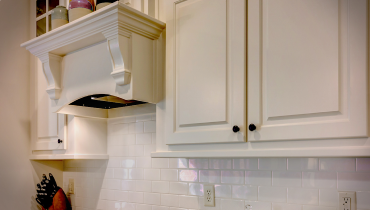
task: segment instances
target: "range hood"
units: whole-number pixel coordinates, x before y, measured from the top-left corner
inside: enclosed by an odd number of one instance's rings
[[[27,50],[40,59],[44,74],[48,83],[47,92],[51,101],[52,112],[90,117],[105,118],[107,109],[111,109],[148,103],[156,104],[163,98],[163,75],[165,42],[164,23],[130,7],[118,1],[101,9],[22,44]]]

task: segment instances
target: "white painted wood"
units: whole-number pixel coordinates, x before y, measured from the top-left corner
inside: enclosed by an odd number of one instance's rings
[[[305,149],[265,150],[254,150],[250,151],[234,150],[222,150],[214,151],[210,150],[204,151],[177,151],[157,152],[151,153],[151,157],[154,158],[210,158],[214,157],[221,158],[231,158],[250,157],[254,157],[258,158],[263,157],[370,157],[370,147],[349,147],[347,148],[329,148],[309,149]]]
[[[67,154],[69,155],[62,154],[64,155],[54,154],[52,155],[30,155],[29,159],[32,160],[62,160],[79,159],[109,159],[109,155],[73,155]]]
[[[228,0],[201,0],[175,1],[166,1],[167,42],[166,93],[166,105],[165,109],[166,121],[166,144],[175,144],[203,143],[222,142],[236,142],[245,141],[245,55],[245,43],[246,39],[245,32],[246,18],[245,20],[246,8],[245,1],[239,0],[232,1]],[[238,125],[242,131],[236,134],[232,132],[233,125]]]
[[[168,144],[166,137],[168,130],[168,106],[174,98],[168,97],[156,105],[157,134],[156,141],[156,152],[152,153],[152,157],[201,157],[205,158],[222,157],[370,157],[370,139],[367,135],[368,119],[367,105],[368,77],[369,45],[368,38],[370,5],[364,1],[295,1],[249,0],[248,5],[248,109],[248,123],[255,123],[258,131],[248,133],[248,142],[228,143],[198,144],[194,143],[174,145]],[[294,97],[301,97],[300,95],[292,97],[287,96],[281,103],[276,102],[279,98],[274,95],[265,95],[272,86],[278,89],[286,88],[287,84],[295,88],[297,92],[302,91],[304,85],[312,88],[317,91],[321,89],[327,93],[333,93],[326,97],[308,92],[302,92],[307,95],[302,101],[307,100],[312,102],[296,107],[294,103],[299,104]],[[326,47],[321,51],[316,51],[320,55],[325,51],[337,52],[337,57],[331,55],[321,55],[329,59],[327,65],[332,68],[318,76],[319,72],[317,68],[324,68],[326,61],[315,55],[311,48],[318,47],[316,41]],[[300,58],[283,63],[267,52],[271,50],[279,50],[280,43],[277,37],[282,40],[284,52],[280,53],[274,52],[273,56],[287,56]],[[266,26],[266,22],[278,24],[283,28],[300,21],[305,24],[286,30],[279,31],[271,25]],[[289,74],[288,70],[293,71],[298,61],[306,65],[296,70],[299,74],[295,75]],[[300,36],[296,37],[299,32],[303,32],[302,37],[306,38],[305,43],[299,42],[294,45],[290,43],[299,41]],[[329,39],[328,43],[321,41],[336,32],[334,39],[337,45]],[[329,34],[322,35],[321,31],[309,30],[318,26]],[[273,67],[279,67],[283,75],[276,74]],[[316,8],[318,13],[308,13],[308,8]],[[280,36],[269,37],[267,32],[280,34]],[[173,58],[167,55],[167,66]],[[310,63],[306,59],[313,59],[317,63]],[[302,3],[307,3],[307,8],[300,7]],[[291,94],[295,94],[294,90],[286,89]],[[296,49],[297,45],[308,49]],[[260,122],[267,123],[261,129]],[[286,12],[275,13],[280,10],[289,10]],[[313,82],[304,81],[305,76]],[[333,63],[332,59],[337,59],[338,63]],[[337,112],[327,112],[337,108]],[[325,84],[325,80],[334,84]],[[174,36],[168,32],[167,37]],[[321,26],[336,23],[327,27]],[[169,50],[171,42],[167,42]],[[272,100],[276,104],[269,104]],[[298,5],[292,9],[293,4]],[[323,8],[327,10],[324,15]],[[353,135],[362,137],[349,137]],[[316,68],[313,70],[306,67]],[[279,3],[283,5],[273,5]],[[271,30],[266,32],[266,28]],[[337,64],[337,69],[333,69]],[[269,77],[273,73],[274,77]]]
[[[44,74],[41,62],[38,62],[37,75],[37,110],[36,114],[37,120],[36,122],[37,126],[37,138],[32,150],[65,150],[67,147],[67,140],[66,135],[67,129],[66,118],[64,114],[51,113],[51,110],[54,102],[50,100],[48,94],[45,89],[48,85],[44,78]],[[58,143],[59,139],[63,141],[62,143]]]
[[[149,77],[144,77],[142,81],[136,83],[132,80],[140,80],[140,77],[135,78],[136,72],[139,76],[143,70],[148,76],[163,70],[157,68],[156,63],[163,62],[160,60],[152,62],[156,58],[161,59],[161,57],[153,54],[158,53],[156,46],[162,32],[165,27],[165,24],[126,5],[128,2],[115,2],[110,5],[70,23],[56,29],[41,36],[24,43],[20,46],[24,47],[39,58],[43,63],[44,71],[49,84],[47,90],[51,99],[59,99],[63,95],[61,87],[65,87],[63,83],[64,79],[61,73],[61,58],[67,54],[94,44],[107,40],[108,49],[112,64],[113,70],[111,74],[118,86],[125,86],[125,89],[129,89],[129,94],[119,93],[112,91],[119,97],[130,97],[125,99],[133,99],[132,89],[137,89],[137,92],[148,91],[151,93],[153,89],[161,89],[157,87],[150,86],[145,82]],[[134,49],[139,51],[151,49],[149,56],[136,55],[140,58],[132,57]],[[135,69],[137,65],[131,65],[132,60],[134,62],[140,59],[142,63],[147,63],[144,69]],[[159,99],[151,94],[149,98],[143,100],[152,103],[156,103]],[[132,34],[146,41],[138,43],[132,40]],[[155,81],[150,85],[161,85],[160,81]],[[132,86],[128,87],[129,83],[134,83]]]
[[[248,141],[310,139],[316,139],[344,137],[366,137],[368,128],[367,119],[367,73],[368,69],[367,46],[368,33],[367,12],[367,1],[332,0],[324,1],[290,0],[267,1],[251,0],[248,6],[248,123],[257,125],[257,131],[248,132]]]

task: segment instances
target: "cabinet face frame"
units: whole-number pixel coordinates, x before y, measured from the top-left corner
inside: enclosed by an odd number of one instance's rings
[[[248,4],[248,106],[248,124],[252,123],[257,125],[257,130],[253,132],[248,132],[248,141],[315,139],[368,137],[368,85],[368,48],[369,24],[366,20],[368,16],[368,1],[364,0],[354,1],[346,0],[330,1],[338,4],[338,53],[338,69],[336,69],[338,78],[338,86],[333,95],[338,94],[338,102],[326,111],[312,112],[274,116],[269,112],[269,108],[280,104],[269,104],[268,89],[275,84],[267,83],[267,76],[269,72],[268,65],[271,60],[267,56],[272,44],[278,43],[273,38],[269,38],[268,23],[269,14],[268,5],[271,1],[251,0]],[[311,101],[311,105],[307,103],[303,109],[309,110],[309,106],[319,106],[319,101]],[[307,94],[306,98],[315,98],[314,92],[319,91],[321,87],[317,87],[311,94]],[[282,102],[279,108],[291,106]],[[286,75],[288,80],[294,78],[290,75]],[[319,36],[311,39],[319,41]],[[331,101],[328,97],[325,101]],[[329,78],[328,83],[333,81]]]
[[[209,107],[209,109],[222,110],[222,106],[212,107],[204,105],[215,101],[215,97],[200,97],[201,93],[193,92],[195,94],[190,94],[186,95],[187,91],[186,87],[196,89],[189,84],[192,84],[197,87],[202,87],[202,83],[197,81],[198,78],[191,80],[189,74],[185,80],[182,76],[180,82],[183,82],[183,86],[179,89],[179,73],[185,74],[184,68],[179,68],[178,59],[182,59],[192,57],[189,53],[182,57],[176,57],[179,51],[178,42],[179,33],[177,15],[177,7],[182,4],[186,4],[190,5],[194,3],[198,5],[207,4],[205,0],[196,1],[192,0],[173,1],[166,1],[167,44],[166,45],[166,89],[165,132],[166,144],[220,143],[223,142],[245,142],[246,100],[246,45],[246,2],[242,0],[220,0],[217,4],[225,4],[225,18],[217,17],[221,21],[225,21],[225,69],[214,69],[219,72],[218,76],[212,75],[212,69],[208,69],[209,73],[209,77],[215,76],[216,78],[210,81],[205,81],[203,87],[208,90],[197,90],[206,92],[206,91],[212,92],[209,87],[212,81],[220,80],[222,73],[226,74],[225,83],[220,84],[221,88],[217,87],[225,91],[225,100],[220,99],[221,103],[225,103],[224,110],[220,115],[216,116],[216,114],[201,112],[202,108]],[[180,114],[179,105],[179,96],[186,98],[181,100],[186,102],[191,98],[202,104],[198,105],[189,103],[199,110],[186,110]],[[201,30],[193,31],[194,35],[199,35],[192,40],[203,39],[206,35],[200,34],[208,28],[199,27],[200,24],[194,23],[190,26]],[[205,60],[209,60],[222,53],[217,53],[211,52],[205,55]],[[196,77],[204,78],[209,79],[204,71],[198,73],[190,72]],[[241,128],[238,133],[233,133],[232,128],[235,124]],[[209,48],[199,48],[193,43],[189,43],[190,47],[194,46],[194,50],[199,49],[205,51]],[[197,62],[201,65],[207,65],[206,61],[196,59],[191,62]],[[180,121],[179,116],[185,117],[187,114],[190,115],[185,121],[183,117]],[[191,17],[198,18],[203,15],[196,14]],[[208,24],[217,25],[217,21],[212,22]],[[213,17],[212,11],[208,14]],[[212,28],[211,30],[218,31],[218,29]],[[182,31],[185,33],[183,37],[186,35],[187,31]]]

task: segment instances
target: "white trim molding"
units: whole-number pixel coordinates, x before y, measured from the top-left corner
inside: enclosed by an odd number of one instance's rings
[[[62,91],[61,64],[62,59],[66,54],[106,40],[112,63],[112,71],[111,75],[119,86],[130,84],[131,80],[132,66],[132,48],[141,47],[143,43],[133,42],[132,39],[133,34],[139,35],[153,41],[159,39],[166,26],[164,23],[130,7],[123,3],[118,1],[112,4],[72,22],[24,43],[20,47],[24,47],[41,60],[48,84],[47,92],[49,95],[50,99],[59,99]],[[155,65],[152,70],[155,71]]]

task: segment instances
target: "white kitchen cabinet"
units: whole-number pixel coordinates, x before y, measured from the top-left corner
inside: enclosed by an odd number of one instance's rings
[[[62,114],[52,113],[51,109],[55,101],[50,99],[45,89],[47,88],[47,82],[45,78],[41,64],[41,62],[38,62],[37,69],[37,88],[36,86],[37,94],[36,93],[37,101],[37,106],[36,110],[37,120],[36,122],[37,126],[37,138],[33,150],[65,150],[67,147],[67,134],[66,136],[67,128],[67,122],[66,115]]]
[[[257,130],[249,133],[247,141],[310,139],[366,137],[368,128],[367,100],[368,62],[368,19],[367,8],[368,0],[328,0],[324,1],[318,0],[250,0],[248,7],[248,123],[257,125]]]
[[[370,139],[368,135],[368,116],[369,8],[369,3],[365,0],[352,1],[348,0],[251,0],[247,1],[219,0],[189,0],[185,1],[168,1],[166,7],[167,26],[166,75],[166,99],[157,105],[157,148],[151,157],[329,157],[370,156]],[[235,124],[240,127],[239,133],[233,133],[232,128]],[[257,128],[251,132],[248,128],[252,123]]]
[[[245,142],[245,125],[246,111],[245,107],[246,91],[245,86],[246,68],[246,0],[194,0],[180,1],[172,0],[166,2],[166,21],[167,25],[166,56],[167,63],[166,78],[166,106],[165,111],[166,117],[166,143],[173,144],[207,143],[226,142]],[[237,134],[233,132],[233,126],[238,126],[240,130]]]

